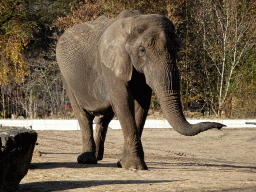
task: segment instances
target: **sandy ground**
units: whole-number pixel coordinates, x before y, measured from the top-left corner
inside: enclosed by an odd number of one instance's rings
[[[256,128],[252,129],[236,129],[210,130],[193,137],[187,137],[179,134],[171,129],[145,129],[143,135],[142,140],[145,153],[145,160],[149,168],[147,171],[142,171],[128,170],[116,167],[116,163],[119,159],[122,151],[123,137],[121,130],[109,130],[107,136],[105,147],[105,158],[96,165],[84,165],[76,163],[76,159],[80,152],[81,148],[81,137],[79,131],[37,131],[39,144],[34,148],[42,152],[41,156],[34,155],[32,161],[31,167],[27,174],[20,183],[20,191],[29,191],[38,192],[45,191],[49,192],[54,191],[76,191],[80,192],[85,191],[256,191]]]

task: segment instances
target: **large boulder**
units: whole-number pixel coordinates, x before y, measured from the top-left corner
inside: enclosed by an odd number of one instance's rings
[[[37,138],[37,133],[31,129],[14,127],[4,127],[0,126],[0,184],[0,191],[2,192],[17,191],[19,184],[21,180],[27,173],[30,166],[31,161],[35,145]]]

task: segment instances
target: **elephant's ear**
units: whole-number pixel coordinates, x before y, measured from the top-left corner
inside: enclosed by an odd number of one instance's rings
[[[133,67],[131,63],[129,55],[125,48],[125,45],[130,34],[132,29],[132,21],[131,23],[132,18],[128,18],[124,19],[121,19],[116,21],[106,29],[99,41],[99,48],[100,60],[103,64],[114,72],[117,77],[123,80],[127,81],[131,80],[132,73]]]

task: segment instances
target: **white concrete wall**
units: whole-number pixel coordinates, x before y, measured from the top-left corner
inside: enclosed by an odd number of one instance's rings
[[[79,130],[80,128],[77,120],[0,120],[0,125],[7,126],[12,126],[27,127],[31,126],[35,130]],[[253,119],[249,120],[187,120],[191,123],[194,124],[199,122],[212,121],[218,122],[224,124],[229,128],[256,128],[256,125],[248,124],[244,123],[247,122],[256,122],[256,119]],[[147,128],[172,128],[166,120],[147,120],[144,127]],[[109,129],[122,129],[118,120],[112,120],[110,124],[109,125]],[[95,123],[94,126],[95,128]]]

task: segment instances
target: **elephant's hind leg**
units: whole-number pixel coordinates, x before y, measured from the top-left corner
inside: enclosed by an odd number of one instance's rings
[[[97,160],[101,160],[103,159],[104,149],[104,144],[107,131],[108,127],[108,126],[114,115],[114,113],[112,112],[107,114],[106,114],[102,116],[99,116],[95,118],[96,127],[94,136],[96,145],[96,156]]]
[[[85,110],[81,109],[71,89],[67,86],[67,91],[71,104],[79,123],[81,132],[82,134],[82,154],[78,156],[77,161],[79,162],[77,163],[90,164],[96,164],[97,160],[95,155],[96,149],[96,147],[93,136],[93,125],[92,127],[94,116],[90,114]]]

